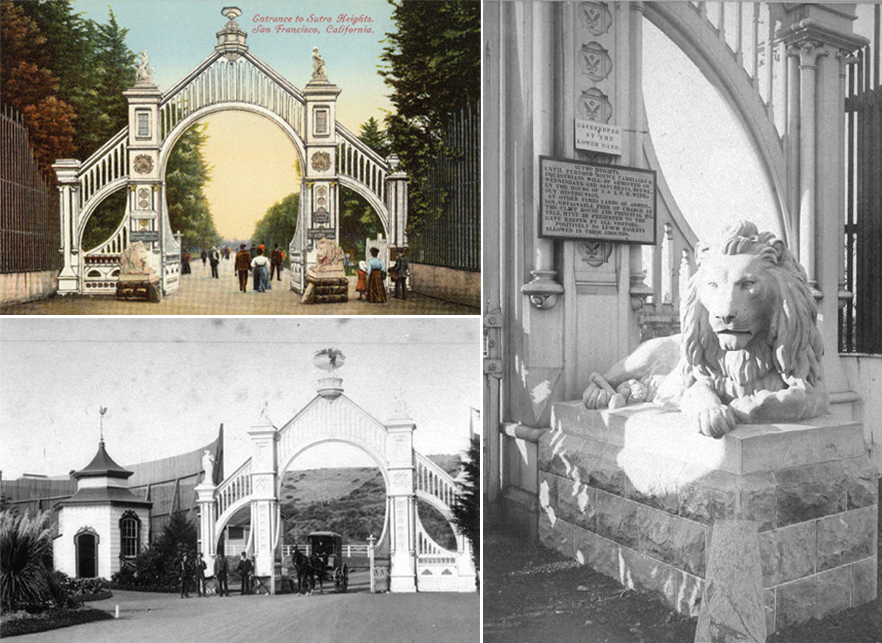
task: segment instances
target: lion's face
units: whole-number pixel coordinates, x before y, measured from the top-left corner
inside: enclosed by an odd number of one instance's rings
[[[763,340],[767,337],[776,301],[774,282],[770,279],[768,261],[759,256],[750,254],[739,254],[733,255],[717,254],[701,266],[698,284],[698,300],[707,312],[710,325],[718,340],[721,348],[726,351],[743,350],[758,339]]]

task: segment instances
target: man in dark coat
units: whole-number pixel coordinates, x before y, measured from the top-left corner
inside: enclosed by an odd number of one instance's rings
[[[217,591],[219,596],[229,596],[228,575],[228,563],[226,558],[222,553],[218,553],[215,558],[214,566],[214,570],[217,586]]]
[[[244,550],[239,561],[237,570],[242,580],[242,587],[241,591],[242,595],[251,593],[251,583],[253,567],[251,560],[248,559]]]
[[[282,256],[282,252],[279,248],[277,242],[271,252],[271,259],[270,280],[272,280],[274,272],[278,281],[281,281],[280,272],[281,274]]]
[[[235,264],[238,275],[240,289],[243,293],[247,291],[248,274],[252,260],[251,255],[246,249],[246,245],[241,243],[240,249],[235,258]]]
[[[189,581],[192,574],[191,565],[187,553],[184,552],[178,565],[181,588],[181,598],[189,598]]]
[[[409,275],[409,266],[406,254],[408,249],[400,247],[398,256],[395,263],[390,272],[395,275],[395,280],[394,297],[403,300],[407,300],[407,287],[406,283]]]
[[[212,277],[215,278],[219,278],[218,271],[218,266],[220,259],[220,253],[216,247],[212,247],[209,259],[210,261]]]

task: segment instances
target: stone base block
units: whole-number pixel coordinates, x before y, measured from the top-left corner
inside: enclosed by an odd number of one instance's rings
[[[741,425],[719,441],[691,432],[679,413],[647,405],[610,412],[588,411],[578,403],[561,403],[554,406],[551,429],[539,440],[539,538],[545,544],[629,586],[654,591],[679,612],[695,616],[708,571],[711,531],[718,520],[749,521],[759,533],[760,563],[767,632],[868,602],[876,597],[878,473],[868,456],[861,424],[827,416],[799,423]]]
[[[120,300],[126,300],[159,302],[162,297],[158,274],[151,274],[153,275],[140,276],[135,277],[123,275],[118,279],[116,290],[116,298]]]

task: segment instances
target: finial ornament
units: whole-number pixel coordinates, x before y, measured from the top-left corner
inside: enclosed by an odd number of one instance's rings
[[[107,411],[107,407],[99,407],[100,419],[99,418],[100,441],[102,443],[104,442],[103,437],[103,418]]]
[[[141,50],[140,54],[141,61],[134,64],[136,68],[136,83],[148,83],[152,84],[154,82],[153,75],[154,68],[152,71],[149,67],[149,59],[146,51]]]
[[[345,357],[340,349],[332,348],[327,348],[316,352],[313,362],[317,368],[330,372],[339,368],[345,363]]]

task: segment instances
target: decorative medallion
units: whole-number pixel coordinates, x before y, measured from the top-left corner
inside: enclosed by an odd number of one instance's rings
[[[135,171],[140,174],[148,174],[153,170],[154,164],[153,159],[147,155],[142,154],[135,157],[133,165]]]
[[[326,170],[330,168],[330,155],[326,152],[316,152],[312,157],[312,168],[317,171],[321,172]]]
[[[612,115],[612,106],[606,95],[597,88],[591,88],[583,92],[577,103],[579,113],[583,119],[604,123],[608,123]]]
[[[149,207],[149,202],[145,199],[141,199],[139,202],[139,206],[141,209],[145,209]]]
[[[606,78],[610,73],[612,69],[612,61],[607,50],[595,41],[593,41],[587,44],[583,44],[580,54],[580,63],[583,74],[588,76],[593,82],[598,82]]]
[[[607,262],[612,251],[612,243],[596,240],[587,240],[578,244],[578,250],[583,261],[594,267],[598,267]]]
[[[607,32],[612,24],[612,16],[608,8],[605,3],[584,2],[579,5],[577,12],[579,20],[583,28],[587,29],[592,35],[597,36],[601,35]]]
[[[146,188],[141,188],[138,192],[139,198],[144,199],[148,198],[149,194],[149,190]]]

